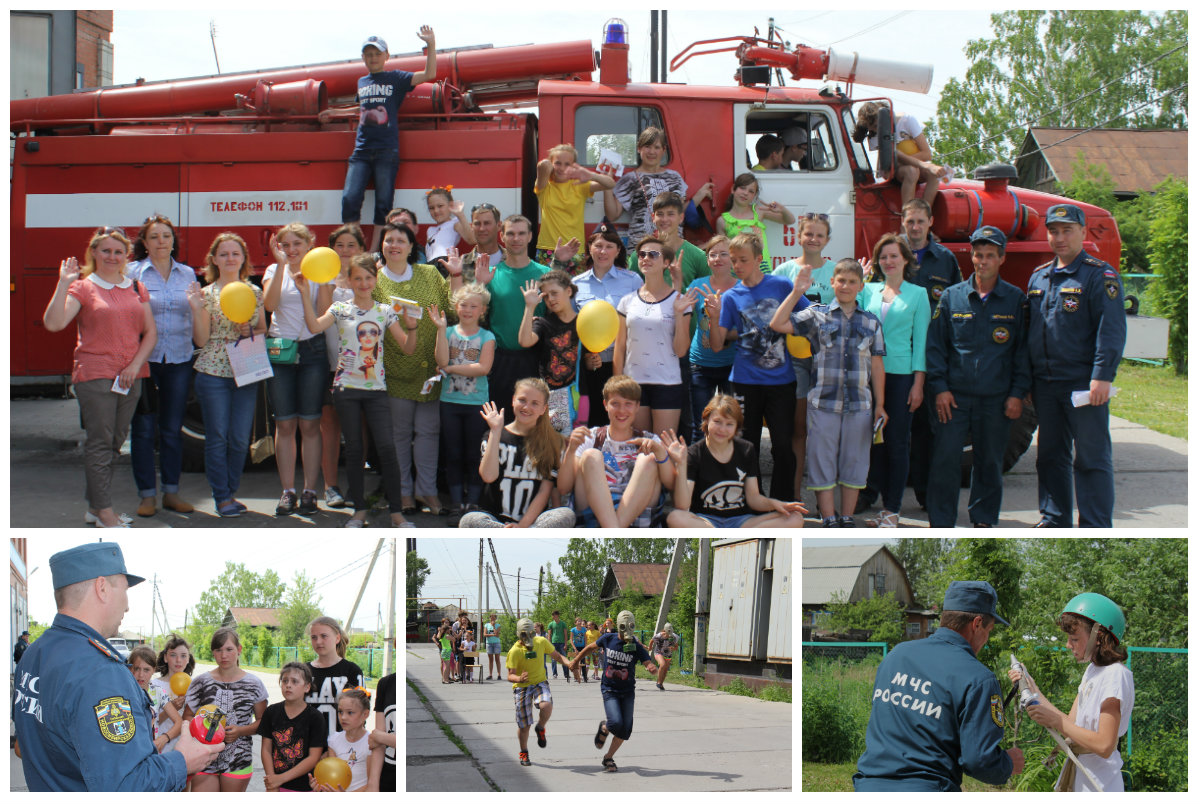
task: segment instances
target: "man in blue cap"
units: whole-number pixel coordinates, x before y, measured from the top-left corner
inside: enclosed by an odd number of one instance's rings
[[[54,554],[50,560],[57,613],[50,628],[26,650],[15,675],[13,718],[26,781],[30,791],[182,791],[188,774],[204,769],[224,746],[199,744],[190,734],[186,724],[174,751],[159,755],[153,743],[153,724],[148,698],[107,638],[116,635],[128,606],[127,589],[145,579],[127,573],[120,546],[109,541],[84,545]]]
[[[1002,463],[1011,421],[1021,417],[1024,399],[1031,386],[1027,341],[1027,298],[1021,290],[998,277],[1005,258],[1006,237],[997,227],[985,226],[976,230],[970,238],[974,271],[969,280],[951,286],[940,297],[928,329],[926,358],[928,398],[932,400],[932,452],[926,500],[931,527],[954,527],[958,516],[961,453],[969,433],[972,445],[972,479],[968,511],[975,528],[997,526],[1003,493]]]
[[[963,772],[986,783],[999,785],[1024,768],[1024,756],[1020,748],[1002,749],[1003,713],[1001,690],[995,674],[975,658],[997,622],[1008,625],[996,612],[996,591],[985,581],[952,581],[944,598],[940,627],[928,638],[900,643],[885,657],[877,672],[864,753],[853,778],[856,791],[960,791]]]
[[[1074,498],[1078,497],[1079,527],[1111,527],[1115,496],[1108,400],[1125,345],[1126,329],[1122,283],[1118,272],[1109,264],[1084,252],[1085,217],[1081,208],[1070,203],[1051,206],[1046,213],[1047,239],[1056,259],[1038,268],[1029,280],[1030,325],[1029,346],[1033,375],[1032,395],[1039,422],[1037,466],[1041,520],[1037,527],[1072,527]],[[1079,407],[1071,397],[1077,392],[1087,392]]]

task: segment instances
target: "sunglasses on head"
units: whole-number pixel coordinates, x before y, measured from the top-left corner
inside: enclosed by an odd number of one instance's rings
[[[483,210],[490,211],[499,216],[499,211],[497,207],[489,203],[484,202],[476,205],[472,207],[471,212],[472,216],[476,211]]]
[[[829,215],[824,213],[818,213],[808,212],[803,215],[806,220],[818,220],[827,222],[829,219]]]
[[[637,252],[638,259],[657,259],[662,256],[663,251],[657,250],[641,250]]]
[[[102,235],[117,234],[124,237],[125,233],[121,227],[105,227],[101,227],[96,231],[95,235]]]

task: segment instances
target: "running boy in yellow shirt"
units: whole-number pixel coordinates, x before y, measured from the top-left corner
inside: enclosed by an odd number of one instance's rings
[[[532,764],[529,758],[527,743],[535,705],[539,710],[538,722],[534,729],[539,747],[545,748],[547,744],[545,726],[551,716],[553,701],[545,670],[544,657],[549,656],[569,670],[569,663],[545,637],[536,635],[533,622],[528,618],[521,618],[517,623],[517,641],[509,651],[507,657],[508,681],[513,683],[514,700],[520,749],[520,765],[528,766]]]

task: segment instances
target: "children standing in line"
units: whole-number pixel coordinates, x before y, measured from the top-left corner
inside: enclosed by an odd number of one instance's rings
[[[478,505],[482,487],[481,479],[474,469],[477,446],[483,437],[485,426],[478,415],[481,407],[489,398],[488,376],[493,364],[495,352],[495,335],[479,325],[490,301],[490,293],[482,285],[471,283],[456,290],[451,297],[458,319],[457,325],[449,326],[446,316],[434,306],[429,309],[430,320],[437,326],[436,362],[443,375],[440,407],[442,448],[452,517],[461,518],[468,508]]]
[[[341,731],[328,735],[327,746],[323,757],[335,757],[346,761],[351,771],[351,784],[344,790],[317,782],[310,772],[308,781],[314,792],[357,792],[366,790],[374,756],[369,747],[369,737],[365,724],[370,711],[370,692],[364,688],[356,687],[343,690],[337,697],[337,712]]]
[[[558,480],[558,493],[565,495],[574,491],[575,508],[585,522],[594,522],[600,527],[648,527],[663,488],[672,488],[674,481],[674,470],[663,442],[654,434],[635,429],[634,424],[641,397],[641,386],[628,376],[619,373],[605,383],[603,396],[611,424],[594,428],[576,427],[568,441]]]
[[[369,736],[372,752],[382,754],[382,762],[372,762],[369,767],[369,781],[368,792],[396,792],[396,674],[392,673],[382,677],[377,684],[376,691],[374,729]]]
[[[311,621],[305,630],[310,634],[311,645],[318,658],[309,663],[312,676],[312,684],[305,700],[326,718],[329,735],[339,731],[336,702],[338,694],[347,687],[363,687],[365,683],[361,668],[355,663],[346,659],[347,637],[338,622],[331,617],[321,616]]]
[[[488,437],[482,444],[482,457],[479,464],[479,473],[485,484],[480,500],[480,510],[468,512],[459,523],[462,528],[484,527],[529,528],[573,527],[576,518],[570,508],[546,508],[558,472],[563,440],[551,426],[548,410],[549,391],[542,379],[526,378],[516,382],[512,404],[515,420],[505,426],[503,413],[491,402],[484,404],[481,414],[488,427]]]
[[[163,650],[157,657],[155,665],[159,675],[150,681],[152,703],[157,694],[160,706],[156,706],[157,716],[155,720],[156,733],[168,733],[170,738],[160,752],[173,748],[178,739],[180,732],[167,725],[168,715],[165,707],[170,704],[175,711],[181,714],[185,710],[186,692],[182,695],[175,695],[170,686],[170,678],[176,673],[183,672],[190,676],[195,667],[195,659],[186,640],[173,633],[168,638]]]
[[[444,277],[448,274],[446,262],[451,249],[456,249],[460,238],[473,247],[476,243],[475,235],[464,211],[464,202],[453,200],[450,187],[435,187],[426,193],[427,207],[434,224],[427,229],[425,252],[429,263],[437,267]]]
[[[542,218],[537,244],[536,261],[545,265],[551,264],[555,250],[560,244],[575,241],[580,249],[571,262],[573,267],[577,267],[585,257],[584,204],[598,190],[611,190],[615,185],[614,177],[589,170],[578,164],[577,150],[569,144],[559,144],[550,149],[547,157],[537,164],[537,179],[534,190],[537,195]]]
[[[717,320],[710,337],[713,350],[719,351],[735,340],[737,349],[730,378],[743,410],[746,440],[759,448],[764,417],[771,436],[771,452],[774,463],[769,492],[775,499],[789,501],[794,494],[795,457],[791,446],[795,401],[795,377],[784,336],[770,329],[771,319],[792,289],[792,285],[782,278],[763,274],[761,267],[762,241],[754,234],[744,232],[731,240],[730,249],[733,272],[742,282],[718,297],[714,294],[704,295],[709,316]],[[787,312],[803,309],[809,303],[802,296],[792,300]]]
[[[552,427],[564,438],[569,437],[577,412],[572,396],[577,384],[580,353],[580,343],[576,327],[577,313],[573,305],[576,288],[568,274],[561,270],[553,270],[543,275],[536,281],[526,282],[523,288],[525,309],[518,334],[519,343],[524,349],[538,347],[538,373],[549,389],[549,414]],[[544,299],[546,316],[534,316],[534,310]]]
[[[767,219],[787,226],[795,221],[795,216],[785,207],[777,202],[762,203],[758,200],[759,188],[757,177],[752,173],[747,172],[737,176],[734,180],[725,211],[718,219],[716,224],[717,232],[732,239],[743,231],[748,230],[758,235],[763,243],[762,270],[769,273],[772,268],[765,222]]]
[[[353,290],[353,300],[333,302],[324,314],[317,318],[308,289],[308,280],[298,271],[293,277],[304,306],[305,326],[317,334],[336,324],[339,335],[339,365],[335,375],[333,396],[346,445],[346,464],[350,497],[355,510],[346,527],[363,527],[369,514],[364,485],[365,451],[362,438],[363,421],[369,427],[378,452],[393,525],[402,526],[409,524],[402,514],[400,470],[393,443],[391,411],[386,392],[383,354],[384,332],[390,332],[405,354],[412,355],[416,349],[417,319],[405,316],[403,326],[390,305],[374,301],[371,294],[375,291],[378,267],[372,255],[364,254],[353,258],[349,281]]]
[[[717,393],[702,412],[702,430],[704,437],[688,446],[670,430],[666,434],[668,450],[676,469],[674,496],[675,510],[668,515],[668,527],[703,527],[726,528],[755,527],[803,527],[804,507],[798,502],[784,502],[764,496],[759,489],[759,471],[757,450],[749,442],[737,437],[743,423],[741,407],[733,396]]]
[[[813,305],[791,314],[790,310],[809,288],[806,277],[798,275],[792,291],[776,311],[769,325],[776,332],[806,336],[816,347],[816,375],[808,400],[809,432],[814,434],[808,445],[809,486],[815,491],[824,527],[855,527],[853,515],[859,491],[866,483],[873,423],[885,424],[883,356],[886,352],[880,320],[857,305],[862,285],[862,269],[854,259],[842,259],[835,267],[833,283],[838,305]],[[835,512],[834,487],[842,485],[840,516]]]
[[[197,792],[245,792],[252,776],[252,740],[267,706],[267,691],[259,678],[239,668],[239,660],[242,650],[236,631],[231,628],[220,628],[214,633],[210,645],[217,668],[194,677],[187,694],[184,719],[190,720],[201,707],[208,704],[215,704],[226,713],[225,728],[226,747],[210,765],[192,777],[192,791]]]
[[[380,242],[381,229],[393,204],[395,181],[399,165],[398,128],[398,110],[407,93],[421,83],[434,80],[437,74],[435,34],[430,26],[422,26],[417,36],[427,44],[425,69],[418,73],[385,70],[388,54],[387,43],[379,36],[370,36],[362,44],[362,58],[370,74],[358,80],[357,96],[360,113],[354,149],[349,159],[342,199],[342,223],[359,222],[367,184],[373,181],[375,189],[374,231],[370,251],[376,251]]]
[[[257,731],[261,738],[261,758],[264,771],[264,784],[267,792],[289,791],[312,792],[308,774],[314,769],[328,743],[325,719],[303,699],[312,687],[312,675],[309,665],[298,662],[289,662],[280,669],[279,680],[283,701],[268,706],[259,721]]]

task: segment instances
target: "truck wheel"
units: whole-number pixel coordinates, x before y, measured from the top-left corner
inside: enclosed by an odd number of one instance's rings
[[[1031,444],[1033,435],[1037,428],[1037,420],[1036,411],[1030,403],[1024,403],[1021,417],[1012,423],[1002,462],[1002,471],[1007,472],[1015,466]],[[962,488],[969,488],[973,463],[973,449],[969,437],[963,449],[962,458],[960,484]]]

